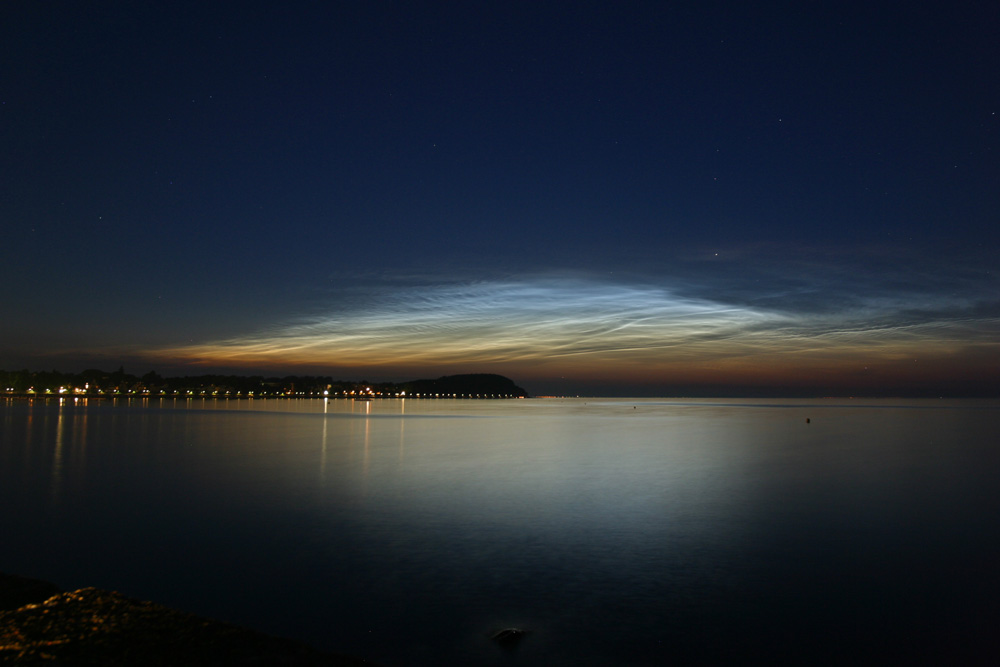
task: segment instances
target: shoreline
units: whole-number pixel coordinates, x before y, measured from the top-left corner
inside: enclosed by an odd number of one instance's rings
[[[374,663],[350,656],[325,652],[298,641],[269,635],[247,628],[191,614],[151,602],[129,598],[117,592],[94,588],[63,592],[51,582],[0,573],[0,662],[12,664],[135,665],[286,665],[296,667],[379,667]]]
[[[417,400],[421,401],[446,400],[465,400],[482,401],[505,400],[520,400],[528,397],[509,395],[502,396],[471,394],[445,395],[370,396],[361,397],[338,395],[325,395],[313,393],[299,395],[283,394],[264,395],[228,394],[151,393],[123,394],[69,393],[64,394],[52,393],[18,393],[9,392],[0,394],[4,398],[15,400],[50,400],[63,401],[71,399],[76,400],[148,400],[152,399],[211,400],[225,401],[234,400],[252,400],[256,401],[279,400],[338,400],[362,402],[368,402],[384,400]]]

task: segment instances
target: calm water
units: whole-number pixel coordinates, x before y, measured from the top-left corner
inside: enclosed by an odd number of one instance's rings
[[[167,401],[0,403],[0,570],[46,579],[65,587],[100,586],[367,658],[389,665],[553,665],[769,662],[986,661],[1000,650],[1000,404],[994,402],[627,400],[403,401]],[[508,625],[532,630],[514,651],[498,648],[487,636]]]

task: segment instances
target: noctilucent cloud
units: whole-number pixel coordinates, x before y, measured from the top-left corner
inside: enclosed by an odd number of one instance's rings
[[[0,368],[77,370],[92,366],[167,373],[324,374],[349,379],[405,379],[462,372],[502,372],[535,393],[995,395],[1000,392],[1000,141],[1000,90],[992,82],[1000,68],[1000,14],[983,5],[923,5],[902,14],[870,4],[660,3],[175,3],[152,7],[118,4],[96,11],[66,3],[9,3],[0,9],[4,80],[0,101],[2,261]]]

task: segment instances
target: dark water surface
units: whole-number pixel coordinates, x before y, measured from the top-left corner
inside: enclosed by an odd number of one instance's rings
[[[392,665],[614,665],[770,663],[991,662],[1000,642],[1000,403],[968,401],[771,401],[529,400],[495,401],[142,401],[77,403],[0,401],[0,570],[50,580],[65,588],[99,586]],[[513,651],[490,643],[489,634],[509,625],[532,630]]]

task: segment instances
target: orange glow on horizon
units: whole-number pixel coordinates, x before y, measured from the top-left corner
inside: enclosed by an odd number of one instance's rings
[[[799,386],[872,387],[968,377],[983,382],[998,368],[1000,357],[993,320],[916,321],[910,316],[896,318],[893,308],[880,303],[880,311],[793,314],[678,297],[665,289],[559,281],[524,284],[487,285],[412,302],[392,302],[365,311],[290,325],[234,339],[149,351],[147,358],[214,368],[334,369],[362,376],[424,377],[467,372],[496,372],[526,382],[534,378],[558,378],[570,381],[707,386]]]

